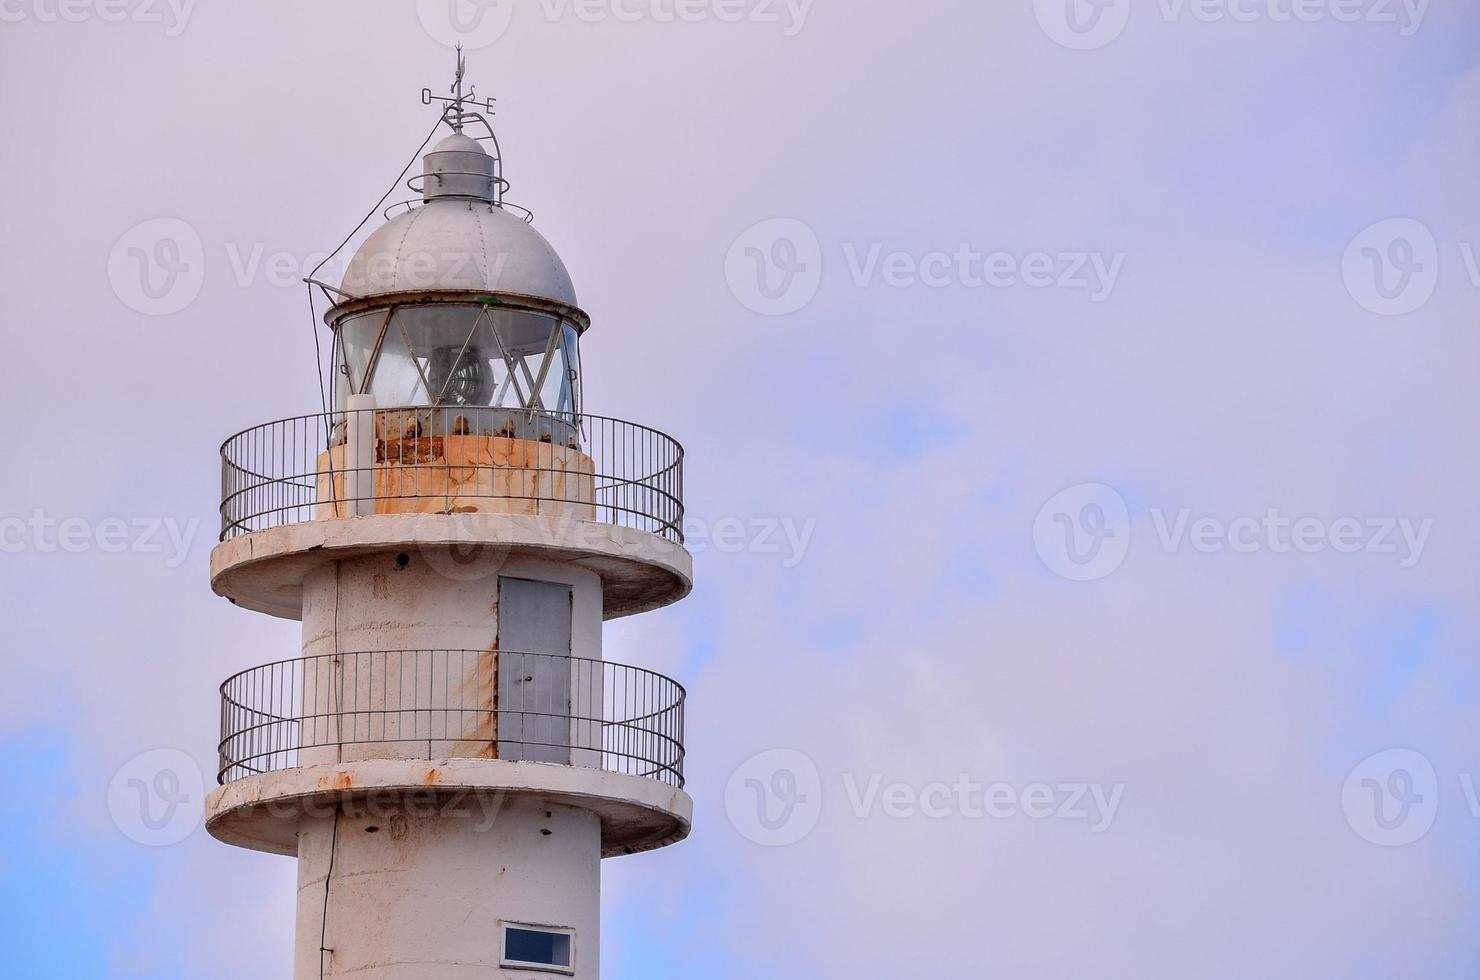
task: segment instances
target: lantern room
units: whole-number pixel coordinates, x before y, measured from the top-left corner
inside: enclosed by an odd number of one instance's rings
[[[504,205],[500,160],[459,127],[424,156],[422,173],[406,183],[422,197],[373,233],[352,257],[326,322],[334,334],[336,407],[346,409],[354,396],[369,396],[377,406],[445,410],[472,434],[500,432],[566,444],[581,408],[580,339],[590,320],[578,307],[572,281],[560,257],[524,214]]]

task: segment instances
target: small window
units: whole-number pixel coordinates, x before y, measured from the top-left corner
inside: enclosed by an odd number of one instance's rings
[[[574,930],[508,924],[504,926],[502,966],[506,967],[574,974],[573,946]]]

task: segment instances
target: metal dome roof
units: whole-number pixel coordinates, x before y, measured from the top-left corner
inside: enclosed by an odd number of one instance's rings
[[[566,267],[548,241],[523,219],[489,203],[442,197],[395,217],[371,235],[351,260],[341,285],[342,292],[357,298],[411,290],[465,290],[535,296],[578,308],[575,289]]]
[[[437,143],[431,152],[435,153],[444,152],[466,152],[486,155],[486,151],[477,140],[460,131],[450,134]]]

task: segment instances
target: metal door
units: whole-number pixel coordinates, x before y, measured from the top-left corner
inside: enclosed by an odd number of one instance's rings
[[[500,759],[570,764],[571,695],[572,593],[571,585],[500,577],[498,607],[499,689],[498,738]]]

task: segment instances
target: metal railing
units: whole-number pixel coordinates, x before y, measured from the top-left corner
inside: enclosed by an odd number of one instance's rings
[[[300,416],[251,428],[229,438],[222,446],[222,540],[275,527],[356,514],[480,512],[554,514],[643,530],[683,543],[682,446],[667,435],[639,424],[592,415],[488,408],[410,407],[362,410]],[[367,459],[351,456],[347,441],[354,430],[369,432]]]
[[[384,759],[503,759],[579,766],[651,778],[682,789],[685,689],[675,681],[645,669],[566,656],[482,651],[390,651],[333,654],[277,662],[238,673],[223,683],[218,781],[223,784],[258,774],[313,765]]]

